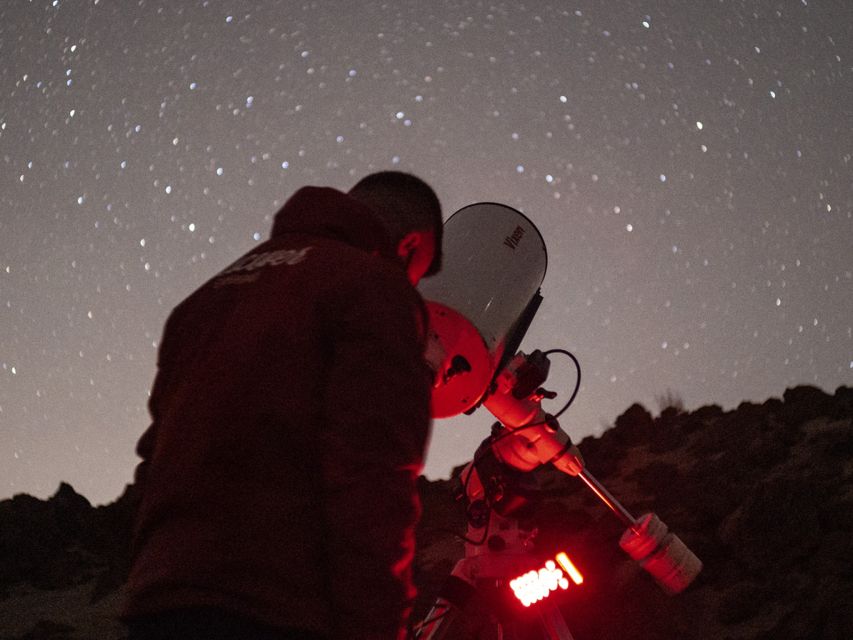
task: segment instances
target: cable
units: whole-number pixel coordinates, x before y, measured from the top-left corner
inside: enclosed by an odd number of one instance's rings
[[[577,358],[570,352],[564,349],[557,348],[545,351],[543,355],[547,356],[554,353],[559,353],[568,356],[573,362],[576,368],[577,376],[575,387],[570,398],[558,412],[552,416],[556,419],[558,418],[569,408],[576,398],[580,388],[581,382],[581,367]]]
[[[474,546],[481,546],[486,543],[489,533],[491,518],[491,508],[484,528],[483,538],[479,541],[475,541],[469,538],[463,534],[457,533],[453,533],[458,537],[464,541]]]
[[[533,422],[511,429],[507,428],[501,433],[493,439],[490,446],[502,439],[515,434],[521,431],[546,424],[550,418],[557,419],[572,405],[578,395],[581,383],[581,368],[578,359],[570,352],[564,349],[555,348],[544,352],[545,356],[555,353],[559,353],[567,356],[574,362],[577,372],[577,378],[575,386],[571,395],[567,402],[563,405],[557,413],[552,415],[547,420]],[[475,455],[473,462],[475,467],[479,460],[486,452],[488,448],[478,456]]]
[[[479,541],[472,540],[463,534],[457,533],[453,533],[458,537],[464,541],[475,546],[482,546],[486,541],[488,537],[491,519],[491,508],[489,508],[487,520],[484,529],[483,538]],[[467,491],[469,482],[471,477],[476,471],[476,464],[482,457],[482,453],[479,459],[475,452],[474,460],[472,458],[472,464],[467,476],[463,482],[462,489],[462,495],[466,497],[467,501]],[[486,447],[485,450],[487,453],[490,447]]]

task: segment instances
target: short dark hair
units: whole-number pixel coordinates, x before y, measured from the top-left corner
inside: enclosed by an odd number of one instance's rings
[[[433,189],[421,179],[411,174],[395,171],[383,171],[368,175],[358,182],[348,193],[353,198],[370,207],[379,219],[395,245],[412,231],[432,231],[435,238],[435,255],[426,275],[433,275],[440,270],[442,257],[441,248],[443,227],[441,205]]]

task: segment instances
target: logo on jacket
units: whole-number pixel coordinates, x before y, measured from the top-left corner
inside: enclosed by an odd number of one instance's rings
[[[309,246],[301,249],[285,249],[246,255],[220,273],[219,276],[240,272],[250,272],[263,267],[270,266],[278,266],[284,264],[291,266],[302,262],[313,247]]]
[[[219,274],[216,278],[228,277],[216,282],[217,287],[229,284],[241,284],[255,281],[260,274],[254,272],[265,267],[273,267],[283,265],[292,266],[301,263],[313,247],[309,246],[299,249],[284,249],[247,255],[241,258]]]

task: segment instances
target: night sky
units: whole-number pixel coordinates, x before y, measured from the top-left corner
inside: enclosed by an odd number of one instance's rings
[[[580,396],[560,422],[575,439],[601,431],[636,400],[657,414],[656,398],[671,390],[690,409],[714,402],[731,409],[744,400],[760,402],[802,382],[828,390],[853,382],[853,8],[849,0],[534,2],[317,1],[5,0],[0,5],[0,499],[23,491],[44,498],[64,479],[96,504],[114,500],[133,476],[135,442],[148,424],[146,403],[162,328],[170,309],[196,287],[268,235],[273,214],[297,188],[308,183],[347,189],[368,172],[390,168],[413,172],[434,185],[447,215],[482,199],[522,209],[542,231],[550,254],[541,307],[522,349],[569,348],[584,366]],[[428,477],[441,477],[470,457],[493,419],[482,410],[473,416],[435,422],[426,469]],[[570,363],[555,356],[549,385],[565,399],[575,378]]]

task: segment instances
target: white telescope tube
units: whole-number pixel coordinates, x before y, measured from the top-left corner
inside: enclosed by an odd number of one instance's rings
[[[445,222],[443,233],[443,268],[436,276],[422,280],[419,288],[430,312],[431,338],[439,342],[446,356],[440,368],[436,386],[433,391],[433,417],[441,418],[457,415],[475,406],[486,392],[514,329],[543,282],[547,265],[547,252],[541,234],[527,216],[512,208],[498,203],[476,203],[460,209]]]

